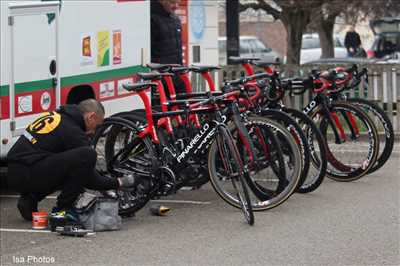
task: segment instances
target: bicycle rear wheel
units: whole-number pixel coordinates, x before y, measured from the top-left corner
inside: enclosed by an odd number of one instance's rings
[[[244,166],[237,149],[233,141],[232,136],[228,129],[224,126],[218,126],[217,130],[216,139],[212,145],[213,148],[211,150],[215,151],[219,155],[219,159],[230,181],[231,185],[231,192],[236,198],[238,204],[242,210],[246,220],[249,225],[254,225],[254,216],[251,203],[247,186],[243,176],[244,172]],[[210,169],[210,177],[212,185],[219,195],[221,195],[218,191],[219,188],[215,187],[216,182],[213,182],[213,179],[218,178],[214,175],[211,174],[213,173]],[[211,153],[209,153],[209,159],[212,158]]]
[[[155,154],[150,140],[146,138],[144,139],[138,137],[138,129],[129,121],[123,121],[123,119],[114,117],[105,121],[103,125],[96,131],[92,144],[97,153],[97,161],[96,168],[99,172],[106,173],[116,178],[125,174],[133,174],[137,180],[136,186],[130,191],[124,191],[118,190],[110,192],[119,200],[119,214],[122,216],[130,216],[140,209],[150,200],[151,180],[151,176],[155,166],[154,158]]]
[[[310,148],[306,136],[299,125],[289,114],[284,112],[280,110],[267,109],[262,111],[262,115],[270,118],[280,123],[286,127],[293,136],[300,149],[302,157],[302,169],[299,183],[296,192],[303,193],[307,193],[312,191],[315,189],[313,184],[312,190],[310,189],[310,185],[305,183],[309,173],[311,160],[311,155]],[[306,189],[303,188],[306,187]]]
[[[383,109],[378,105],[365,99],[357,98],[350,98],[346,101],[359,107],[369,115],[377,127],[378,131],[383,131],[383,136],[381,137],[382,134],[379,135],[380,145],[379,154],[376,163],[368,172],[369,173],[374,172],[382,167],[386,163],[390,156],[393,150],[395,137],[394,133],[393,126],[389,118]]]
[[[330,116],[335,119],[332,120],[323,113],[320,106],[310,115],[319,128],[327,143],[327,158],[328,164],[327,173],[329,178],[339,181],[351,181],[359,179],[367,173],[376,162],[379,149],[379,140],[377,130],[374,124],[367,114],[357,107],[345,102],[333,102],[330,107]],[[356,134],[352,124],[346,122],[348,114],[352,115],[353,123],[358,125],[359,134]],[[338,136],[335,135],[335,131],[338,132]],[[336,122],[330,122],[336,120]]]
[[[301,185],[296,192],[303,193],[308,193],[313,191],[317,189],[322,183],[326,175],[327,163],[326,157],[327,149],[325,140],[321,133],[317,127],[314,123],[312,119],[302,112],[296,109],[289,108],[283,107],[282,110],[287,113],[294,118],[299,125],[302,129],[306,136],[308,146],[307,146],[310,150],[310,154],[311,162],[309,170],[305,179]]]

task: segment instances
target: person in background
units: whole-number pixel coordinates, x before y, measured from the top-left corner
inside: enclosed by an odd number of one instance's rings
[[[182,35],[182,28],[180,19],[175,13],[176,9],[179,7],[178,0],[151,0],[151,59],[152,63],[169,64],[176,64],[183,65]],[[176,75],[173,80],[175,89],[177,93],[181,93],[185,92],[185,86],[182,80]],[[165,88],[167,88],[165,83],[163,83]],[[156,103],[152,97],[153,103]],[[168,90],[166,90],[167,94]]]
[[[353,26],[349,26],[349,28],[345,36],[345,40],[344,43],[349,57],[353,57],[356,56],[356,55],[361,48],[361,41],[360,36],[355,30]]]
[[[76,105],[65,105],[54,111],[45,113],[27,126],[23,134],[8,152],[8,184],[21,193],[17,206],[22,217],[27,220],[32,220],[32,212],[38,211],[38,203],[46,197],[56,191],[61,190],[57,198],[57,202],[52,212],[68,213],[73,216],[75,201],[85,188],[97,190],[128,189],[134,185],[134,176],[125,176],[114,178],[102,175],[95,170],[97,158],[97,153],[90,145],[89,137],[93,135],[97,127],[102,124],[105,113],[103,105],[94,99],[87,99]]]

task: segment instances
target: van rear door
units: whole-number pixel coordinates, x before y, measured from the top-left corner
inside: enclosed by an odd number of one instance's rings
[[[9,35],[8,43],[10,58],[9,89],[10,113],[10,129],[14,137],[20,135],[23,131],[26,125],[34,119],[35,114],[50,110],[59,104],[60,94],[60,78],[57,64],[58,52],[58,33],[59,1],[52,1],[50,2],[36,2],[10,3],[8,7]]]

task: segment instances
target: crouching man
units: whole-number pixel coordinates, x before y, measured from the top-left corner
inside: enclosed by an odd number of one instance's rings
[[[27,126],[25,132],[17,141],[8,153],[9,166],[8,175],[8,184],[21,193],[17,206],[23,218],[27,220],[32,220],[32,212],[37,211],[38,203],[48,195],[60,190],[62,191],[57,198],[57,202],[53,212],[73,210],[73,204],[84,188],[99,190],[106,190],[122,188],[128,188],[134,185],[134,178],[130,176],[125,176],[118,179],[100,175],[95,169],[97,157],[96,151],[90,145],[89,136],[94,134],[96,127],[102,124],[105,113],[103,105],[94,99],[87,99],[76,105],[68,105],[62,106],[56,111],[46,113]]]

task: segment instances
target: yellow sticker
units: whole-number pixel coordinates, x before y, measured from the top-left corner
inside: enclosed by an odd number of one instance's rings
[[[45,113],[28,126],[28,130],[32,133],[41,134],[47,134],[51,132],[56,129],[59,125],[61,121],[61,116],[59,113],[53,112],[49,112]]]

